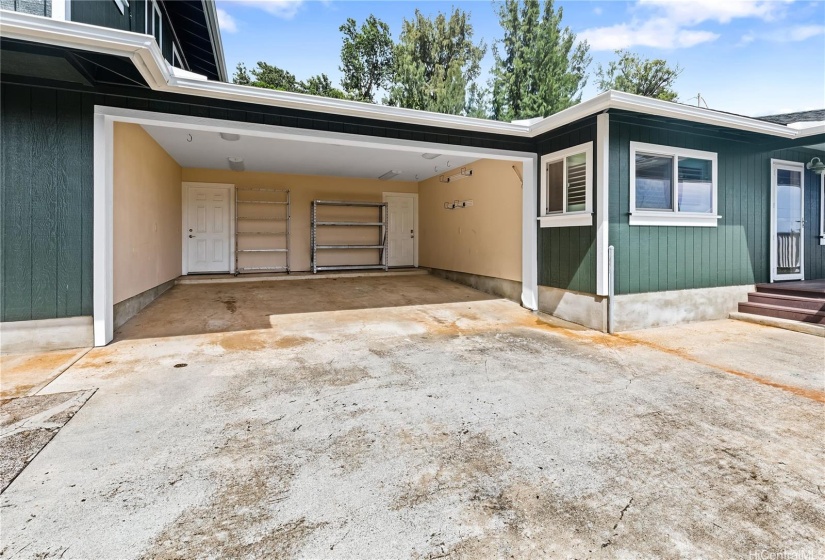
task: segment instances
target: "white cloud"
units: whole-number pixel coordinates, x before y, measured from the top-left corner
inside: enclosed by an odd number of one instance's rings
[[[768,32],[758,34],[754,32],[750,32],[742,36],[739,43],[740,46],[747,45],[759,39],[776,43],[788,43],[804,41],[821,35],[825,35],[825,25],[796,25],[796,26],[774,29]]]
[[[238,30],[236,22],[233,17],[224,10],[220,8],[217,8],[217,13],[220,30],[223,32],[234,33]]]
[[[664,11],[668,17],[683,25],[696,25],[705,21],[714,21],[724,24],[738,18],[756,18],[768,21],[774,20],[782,15],[787,4],[791,3],[793,0],[692,0],[690,2],[670,0],[639,0],[639,6],[646,6]]]
[[[699,44],[716,40],[720,35],[709,31],[682,29],[671,21],[660,18],[656,18],[640,23],[620,24],[608,27],[586,30],[578,34],[579,38],[587,40],[592,50],[600,51],[624,49],[633,46],[639,46],[668,49],[681,48],[688,48]]]
[[[719,34],[708,30],[692,29],[705,22],[726,24],[737,18],[756,18],[765,21],[771,21],[781,18],[787,5],[793,0],[748,1],[738,0],[692,0],[688,2],[676,0],[639,0],[633,9],[635,16],[630,22],[604,27],[586,29],[578,34],[581,39],[587,40],[594,51],[615,50],[638,46],[668,49],[687,48],[719,39]],[[753,40],[746,36],[742,38],[743,44]]]
[[[305,0],[232,0],[233,3],[257,8],[261,9],[274,16],[284,19],[292,19],[298,12]]]
[[[593,13],[598,16],[602,14],[603,12],[602,8],[600,7],[596,7],[593,9]]]

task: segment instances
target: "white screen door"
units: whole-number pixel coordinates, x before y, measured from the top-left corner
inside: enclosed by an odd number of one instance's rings
[[[803,163],[772,161],[771,247],[771,280],[800,280],[804,278],[804,172]]]
[[[416,265],[415,244],[416,231],[415,226],[416,196],[412,195],[398,194],[385,194],[384,199],[388,204],[388,240],[389,258],[388,267],[412,267]]]
[[[226,187],[195,186],[191,184],[188,188],[187,205],[187,223],[185,224],[184,239],[187,246],[188,273],[207,272],[230,272],[230,189]]]

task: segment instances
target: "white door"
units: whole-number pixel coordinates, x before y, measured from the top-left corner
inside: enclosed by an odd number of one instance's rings
[[[771,281],[794,280],[804,279],[804,168],[802,163],[774,161],[771,166],[772,184],[771,225]]]
[[[415,228],[416,197],[412,195],[396,194],[385,194],[384,199],[388,204],[388,249],[389,257],[388,266],[393,267],[416,267],[415,242],[416,233]]]
[[[198,186],[190,185],[187,189],[187,207],[186,211],[187,223],[185,224],[184,239],[187,246],[187,257],[188,273],[207,272],[230,272],[230,188],[222,186]]]

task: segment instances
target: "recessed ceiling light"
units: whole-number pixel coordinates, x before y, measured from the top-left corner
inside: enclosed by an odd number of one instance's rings
[[[230,169],[234,171],[243,171],[245,167],[244,164],[244,159],[240,157],[228,157],[227,160],[229,164]]]
[[[383,181],[389,180],[401,174],[401,171],[390,170],[379,177],[379,180],[385,180]]]
[[[425,153],[421,156],[425,159],[431,160],[436,158],[440,156],[442,154],[432,153]]]
[[[241,138],[239,134],[232,133],[220,132],[220,136],[223,140],[230,141],[237,141]]]

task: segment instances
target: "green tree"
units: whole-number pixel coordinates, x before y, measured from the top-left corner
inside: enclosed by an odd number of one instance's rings
[[[240,85],[251,85],[251,79],[248,71],[246,67],[243,63],[238,63],[236,67],[235,73],[233,75],[233,83]]]
[[[480,62],[486,50],[484,43],[473,44],[473,28],[469,21],[469,15],[460,9],[454,9],[449,17],[440,12],[433,20],[416,10],[413,20],[404,20],[399,42],[394,49],[394,61],[392,78],[386,103],[390,105],[453,114],[463,114],[467,111],[468,89],[480,73]]]
[[[319,75],[311,77],[305,81],[299,82],[298,86],[298,90],[302,93],[339,99],[343,99],[346,97],[343,91],[334,87],[326,74],[323,73]]]
[[[642,59],[639,55],[623,50],[614,51],[618,57],[618,61],[611,61],[605,69],[601,64],[596,72],[597,84],[599,91],[616,90],[669,101],[675,101],[679,95],[673,88],[675,81],[683,70],[678,65],[672,69],[664,59]]]
[[[587,79],[587,69],[591,61],[588,44],[584,42],[577,43],[575,34],[567,27],[562,28],[563,8],[555,10],[553,1],[549,0],[542,5],[539,0],[505,0],[498,8],[500,24],[504,32],[504,38],[495,45],[493,50],[495,63],[492,73],[492,115],[495,119],[508,121],[550,115],[580,102],[582,91]]]
[[[388,25],[371,14],[359,29],[355,20],[350,18],[339,28],[344,36],[341,51],[341,64],[339,68],[343,74],[341,82],[343,89],[351,99],[375,103],[374,97],[377,91],[387,86],[393,63],[393,43]]]
[[[275,66],[259,61],[256,67],[249,72],[243,63],[239,63],[233,76],[233,82],[237,84],[300,93],[343,99],[345,96],[343,92],[333,86],[331,81],[326,74],[311,77],[305,81],[298,81],[294,74]]]

